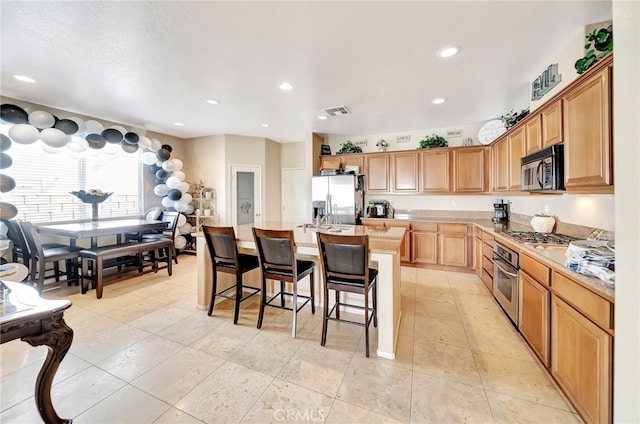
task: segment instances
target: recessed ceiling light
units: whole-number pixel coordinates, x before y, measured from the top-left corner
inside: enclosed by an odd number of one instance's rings
[[[446,102],[446,99],[444,98],[435,98],[431,100],[431,103],[434,104],[439,105],[437,104],[442,104]]]
[[[262,123],[264,124],[261,124],[261,126],[266,128],[270,127],[270,124],[266,123]]]
[[[281,90],[288,91],[292,89],[293,87],[290,83],[286,82],[284,82],[280,84],[279,87]]]
[[[206,100],[206,102],[212,105],[216,105],[220,103],[220,101],[216,99],[210,99]]]
[[[20,81],[28,83],[34,83],[37,82],[33,79],[27,76],[21,75],[14,75],[14,78]]]
[[[174,122],[174,125],[180,127],[184,126],[184,123],[180,122]]]
[[[325,115],[320,115],[316,117],[321,120],[326,120],[328,117]]]
[[[459,52],[459,48],[454,46],[446,46],[437,51],[437,56],[438,56],[442,58],[447,58],[451,57],[455,55]]]

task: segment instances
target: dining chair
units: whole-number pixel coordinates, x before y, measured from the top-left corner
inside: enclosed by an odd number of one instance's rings
[[[169,238],[172,242],[171,247],[172,251],[172,255],[176,264],[178,264],[177,254],[175,246],[175,236],[177,229],[177,223],[181,212],[173,211],[163,211],[160,217],[160,220],[168,223],[167,229],[160,233],[147,233],[142,235],[143,240],[156,240],[162,238]]]
[[[296,259],[295,250],[294,235],[292,230],[274,230],[258,229],[253,227],[253,234],[262,273],[262,289],[260,309],[257,328],[261,328],[263,321],[265,307],[268,306],[292,311],[292,337],[296,338],[297,313],[310,301],[312,313],[315,314],[314,290],[314,277],[315,263],[312,261]],[[310,294],[307,296],[298,294],[298,281],[309,275]],[[279,291],[268,298],[266,279],[280,281]],[[291,307],[286,307],[285,296],[291,296]],[[292,284],[291,292],[285,291],[285,282]],[[306,299],[298,307],[298,298]]]
[[[329,320],[342,322],[365,327],[365,342],[366,356],[369,357],[369,327],[372,320],[374,327],[377,327],[377,270],[369,267],[369,242],[368,235],[338,235],[318,232],[317,241],[320,251],[323,276],[324,301],[323,310],[323,323],[321,345],[325,347],[327,336],[327,325]],[[358,322],[340,318],[340,306],[347,306],[364,310],[364,322]],[[360,294],[364,296],[364,306],[349,304],[340,302],[340,292]],[[329,309],[329,290],[335,291],[335,304]],[[368,306],[372,303],[372,307]]]
[[[238,253],[235,234],[233,227],[220,227],[208,226],[203,224],[202,229],[209,251],[213,268],[212,273],[212,292],[208,315],[211,316],[213,312],[216,297],[221,297],[235,301],[234,318],[234,324],[237,324],[239,316],[240,303],[260,292],[259,288],[243,285],[243,274],[259,267],[258,257],[251,255]],[[227,273],[235,275],[236,280],[234,285],[218,292],[217,285],[217,272]],[[246,289],[250,294],[243,296]],[[228,292],[235,292],[234,296]]]
[[[12,255],[12,262],[17,262],[21,261],[22,264],[28,268],[30,264],[30,256],[28,246],[20,228],[16,220],[1,220],[7,227],[7,237],[13,242]]]
[[[17,221],[26,241],[29,250],[30,258],[30,274],[29,279],[35,284],[38,291],[42,291],[46,277],[46,264],[53,263],[54,267],[56,281],[60,281],[59,278],[63,273],[59,270],[59,261],[65,261],[65,274],[67,278],[67,283],[75,282],[77,286],[79,282],[79,274],[78,270],[80,257],[79,253],[82,248],[77,246],[71,246],[59,244],[42,244],[35,228],[31,222],[23,221]]]

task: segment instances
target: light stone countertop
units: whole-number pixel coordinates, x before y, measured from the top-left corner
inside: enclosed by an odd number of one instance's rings
[[[438,223],[452,223],[471,224],[491,234],[496,238],[521,253],[525,253],[573,280],[589,290],[613,303],[615,295],[615,284],[606,282],[599,279],[574,272],[564,266],[566,247],[562,246],[536,246],[522,243],[502,233],[506,230],[525,231],[533,231],[529,225],[507,222],[503,224],[495,224],[489,219],[457,217],[450,218],[446,217],[418,217],[407,215],[395,221],[418,221]]]

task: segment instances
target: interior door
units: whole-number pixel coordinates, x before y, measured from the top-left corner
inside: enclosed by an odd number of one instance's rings
[[[239,225],[248,224],[261,225],[262,221],[261,200],[261,168],[258,166],[242,165],[231,165],[231,212],[232,224],[235,228]]]
[[[307,182],[305,179],[305,168],[282,168],[282,218],[283,222],[293,222],[298,223],[309,222],[311,218],[307,217],[305,201],[307,198]]]

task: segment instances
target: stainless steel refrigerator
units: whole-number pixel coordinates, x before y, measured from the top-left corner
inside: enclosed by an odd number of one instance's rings
[[[323,216],[329,214],[328,222],[338,224],[360,224],[363,215],[364,199],[364,176],[357,176],[353,174],[342,174],[344,175],[321,176],[312,177],[312,199],[314,206],[312,219],[316,219],[317,215]]]

